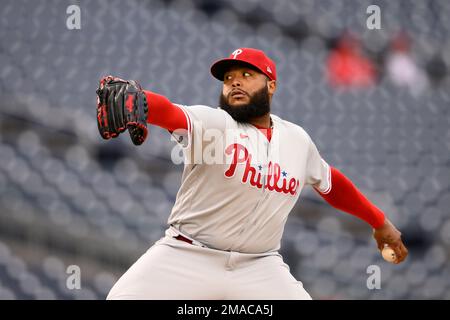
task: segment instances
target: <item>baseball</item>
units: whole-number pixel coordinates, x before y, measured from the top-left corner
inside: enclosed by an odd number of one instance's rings
[[[385,246],[382,251],[382,255],[384,259],[385,260],[392,263],[396,261],[396,255],[394,250],[388,246]]]

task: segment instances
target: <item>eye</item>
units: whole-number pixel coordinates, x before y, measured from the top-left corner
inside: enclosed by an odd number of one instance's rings
[[[249,72],[245,72],[243,73],[244,77],[248,77],[252,75],[249,73]]]
[[[225,75],[224,79],[225,77],[225,80],[230,80],[231,79],[231,75]]]

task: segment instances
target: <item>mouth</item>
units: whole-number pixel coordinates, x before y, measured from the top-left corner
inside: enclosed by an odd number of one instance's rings
[[[242,99],[246,97],[247,97],[247,93],[241,90],[237,89],[233,90],[230,94],[230,96],[234,99],[238,99],[236,100]]]

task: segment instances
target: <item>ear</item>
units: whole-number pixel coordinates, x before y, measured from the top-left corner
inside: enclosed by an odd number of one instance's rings
[[[272,95],[275,93],[276,89],[276,81],[274,80],[269,80],[268,82],[267,80],[267,85],[269,94]]]

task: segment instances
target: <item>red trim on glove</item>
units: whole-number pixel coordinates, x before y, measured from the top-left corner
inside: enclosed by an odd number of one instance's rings
[[[318,189],[314,188],[329,204],[335,208],[355,216],[367,222],[374,228],[380,227],[384,224],[385,218],[384,213],[369,201],[345,175],[335,168],[331,167],[331,180],[332,186],[330,192],[326,194],[321,193]]]
[[[147,121],[148,123],[159,126],[172,132],[178,129],[188,129],[188,121],[187,116],[181,108],[173,104],[164,96],[154,93],[150,91],[144,90],[144,92],[146,95],[149,106]]]

